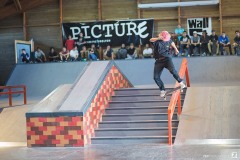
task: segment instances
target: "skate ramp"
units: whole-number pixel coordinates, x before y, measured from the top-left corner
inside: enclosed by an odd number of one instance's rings
[[[88,63],[89,62],[68,62],[66,63],[52,63],[30,64],[17,64],[7,83],[7,85],[19,85],[21,84],[26,85],[27,89],[27,97],[38,97],[43,98],[46,96],[60,85],[65,84],[73,84],[77,78],[84,70]]]
[[[217,57],[192,57],[187,59],[188,61],[189,71],[191,86],[223,86],[221,85],[228,86],[240,86],[240,66],[239,64],[240,60],[240,56],[221,56]],[[118,67],[134,86],[135,87],[148,87],[146,88],[153,87],[157,87],[153,79],[153,71],[155,59],[143,59],[141,60],[135,60],[115,61]],[[164,70],[161,77],[163,81],[167,87],[174,87],[175,82],[176,82],[172,75],[171,75],[167,69]],[[178,72],[183,58],[173,58],[173,62]]]
[[[174,145],[195,144],[240,144],[240,126],[239,122],[240,108],[240,99],[239,101],[240,86],[223,86],[221,87],[192,87],[188,88],[183,107],[182,113],[180,117],[180,121]]]
[[[28,108],[27,106],[19,106],[17,107],[7,108],[3,109],[2,113],[0,115],[0,129],[1,127],[0,136],[0,142],[26,142],[26,122],[25,113],[27,112]]]

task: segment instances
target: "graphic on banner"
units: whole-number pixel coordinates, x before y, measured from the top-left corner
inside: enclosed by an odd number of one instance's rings
[[[202,35],[202,31],[205,30],[207,31],[208,35],[210,35],[212,30],[212,22],[211,18],[188,18],[187,20],[188,34],[192,36],[193,36],[193,32],[196,31],[197,31],[199,35]]]
[[[153,19],[142,19],[140,20],[131,20],[111,21],[107,21],[76,23],[63,23],[62,28],[63,34],[63,38],[64,42],[67,39],[68,35],[72,35],[72,39],[76,40],[79,38],[79,34],[82,32],[87,43],[88,44],[95,44],[98,46],[105,46],[109,44],[113,46],[119,46],[123,43],[127,44],[132,43],[136,45],[149,43],[149,39],[152,37],[153,31]]]

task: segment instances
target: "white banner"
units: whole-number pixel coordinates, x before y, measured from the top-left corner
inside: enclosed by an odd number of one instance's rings
[[[192,36],[194,31],[197,31],[199,35],[202,35],[202,31],[205,30],[207,31],[208,35],[210,35],[212,30],[212,19],[210,18],[188,18],[187,20],[188,34]]]

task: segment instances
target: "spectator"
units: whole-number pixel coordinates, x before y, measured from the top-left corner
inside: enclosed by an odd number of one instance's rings
[[[125,46],[125,44],[122,44],[120,49],[118,51],[116,57],[117,55],[117,59],[125,59],[127,56],[127,50]]]
[[[112,50],[110,45],[107,45],[107,47],[104,53],[104,59],[107,60],[114,60],[114,55],[113,50]]]
[[[193,36],[191,38],[191,44],[190,48],[191,52],[191,56],[201,55],[200,54],[200,38],[195,30],[193,33]],[[197,50],[197,55],[196,53]]]
[[[208,37],[207,33],[205,29],[202,33],[202,35],[200,39],[201,47],[202,56],[205,56],[210,53],[208,51],[209,35]]]
[[[80,50],[81,55],[81,59],[82,61],[86,61],[88,58],[88,52],[86,46],[83,46],[81,52]]]
[[[175,34],[177,35],[178,39],[178,41],[180,41],[180,37],[181,38],[184,31],[184,27],[183,29],[179,23],[177,27],[175,30]]]
[[[81,51],[84,44],[86,44],[86,42],[82,32],[80,32],[78,41],[76,43],[78,47],[78,51],[80,54],[80,50]]]
[[[61,52],[59,53],[60,57],[60,60],[63,61],[67,61],[69,57],[69,51],[65,48],[67,47],[63,47]]]
[[[146,46],[144,50],[143,51],[143,57],[146,58],[152,58],[153,56],[153,52],[152,48],[149,47],[149,44],[146,44]]]
[[[98,60],[99,58],[99,53],[95,45],[96,44],[92,44],[90,49],[89,52],[93,49],[94,53]]]
[[[35,61],[40,62],[38,63],[45,62],[46,61],[46,57],[44,52],[38,47],[37,46],[37,50],[35,52]]]
[[[214,54],[218,55],[219,54],[219,50],[218,37],[216,34],[215,30],[212,30],[212,33],[209,38],[208,48],[210,53],[213,55]]]
[[[51,47],[48,55],[49,57],[49,61],[52,62],[57,62],[59,59],[59,57],[57,53],[56,53],[54,48],[52,47]]]
[[[188,55],[190,47],[190,38],[187,34],[186,31],[184,31],[182,37],[180,39],[180,52],[179,57],[180,55],[182,56],[186,55],[184,56],[191,56],[189,55]],[[186,53],[184,53],[184,50],[186,50]]]
[[[98,60],[98,59],[94,50],[94,48],[91,48],[89,51],[88,55],[88,59],[91,60],[95,61]]]
[[[22,49],[21,58],[22,58],[22,62],[29,63],[29,61],[30,57],[28,53],[27,54],[25,49]]]
[[[133,42],[132,44],[131,42],[130,47],[127,51],[127,59],[133,59],[137,58],[137,52],[135,48]]]
[[[179,41],[177,35],[176,37],[176,33],[175,35],[172,31],[170,34],[171,34],[171,40],[173,41],[177,48],[179,48]],[[175,57],[176,57],[179,55],[175,54],[175,51],[171,45],[170,47],[170,54],[171,54]]]
[[[224,47],[228,47],[229,49],[230,55],[232,55],[232,53],[230,41],[228,37],[229,36],[226,36],[225,32],[222,32],[222,33],[221,37],[220,35],[218,40],[219,42],[219,46],[221,55],[224,55],[224,50],[225,52]]]
[[[235,55],[239,55],[240,53],[239,54],[240,50],[239,52],[240,47],[239,49],[240,45],[240,34],[238,30],[236,32],[235,30],[236,37],[234,39],[233,48],[234,46],[234,51]]]
[[[65,43],[65,46],[68,51],[70,51],[74,48],[75,44],[75,41],[73,40],[71,35],[69,35],[68,38]]]
[[[79,57],[79,54],[77,46],[73,46],[75,47],[70,51],[70,60],[73,61],[77,61]]]

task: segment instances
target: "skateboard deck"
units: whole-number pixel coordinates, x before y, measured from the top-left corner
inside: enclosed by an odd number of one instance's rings
[[[182,93],[184,91],[180,88],[182,87],[180,86],[177,87],[172,89],[166,92],[163,98],[164,98],[165,101],[166,99],[166,97],[174,92],[178,90],[181,90]]]
[[[214,54],[218,54],[215,52],[217,51],[217,47],[216,42],[213,42],[212,49],[212,55]]]

